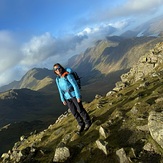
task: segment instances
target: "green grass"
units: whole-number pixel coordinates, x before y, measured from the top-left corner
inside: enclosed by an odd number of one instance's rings
[[[161,161],[161,155],[163,155],[163,151],[161,147],[152,139],[149,132],[142,131],[137,129],[137,126],[142,126],[147,125],[149,112],[153,110],[162,110],[163,102],[156,103],[155,100],[160,97],[163,97],[163,89],[162,84],[163,80],[162,78],[158,79],[148,76],[146,80],[150,83],[149,86],[139,88],[141,81],[127,87],[115,94],[108,96],[109,97],[104,96],[101,98],[92,100],[91,102],[85,102],[84,106],[90,115],[93,122],[91,128],[80,136],[76,135],[75,131],[77,130],[77,123],[73,116],[70,114],[60,122],[51,126],[51,128],[46,129],[44,132],[32,135],[28,137],[28,141],[26,141],[19,146],[18,150],[24,149],[30,146],[34,143],[37,150],[37,152],[34,159],[42,163],[52,163],[55,151],[61,142],[65,142],[67,147],[70,149],[71,157],[67,162],[75,163],[81,161],[92,163],[107,162],[105,163],[112,162],[118,163],[115,152],[120,148],[124,148],[126,152],[127,156],[131,158],[133,162],[143,162],[153,160],[157,162]],[[101,150],[97,148],[96,140],[101,139],[108,142],[109,153],[107,157]],[[99,129],[102,124],[104,126],[111,132],[108,138],[104,139],[99,133]],[[156,149],[154,153],[143,151],[143,147],[146,142],[150,142]],[[131,111],[135,105],[138,113],[135,114]],[[136,158],[132,157],[131,149],[134,149]],[[96,107],[100,104],[100,108]]]

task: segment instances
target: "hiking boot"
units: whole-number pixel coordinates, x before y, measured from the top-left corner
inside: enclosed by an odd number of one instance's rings
[[[79,136],[81,133],[82,131],[83,133],[85,125],[82,126],[79,126],[77,133]]]
[[[91,124],[90,122],[90,124],[86,124],[84,130],[85,131],[86,131],[90,128]]]

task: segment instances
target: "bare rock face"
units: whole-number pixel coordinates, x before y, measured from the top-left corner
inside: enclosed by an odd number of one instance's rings
[[[69,149],[65,146],[64,147],[60,147],[56,149],[54,157],[53,162],[64,162],[70,157],[70,153]]]
[[[148,125],[150,133],[153,139],[163,148],[163,111],[161,112],[159,112],[151,111],[148,118]]]
[[[121,78],[122,82],[130,84],[135,82],[139,80],[144,78],[147,75],[156,71],[154,70],[157,69],[163,62],[163,42],[159,43],[158,43],[153,50],[150,51],[140,58],[138,63],[132,67],[128,73],[122,75]]]
[[[116,155],[118,156],[119,160],[120,163],[130,163],[129,159],[127,158],[125,150],[122,148],[116,151]]]
[[[107,156],[109,153],[108,146],[108,142],[105,141],[101,139],[99,140],[97,140],[96,143],[99,149],[101,149]]]

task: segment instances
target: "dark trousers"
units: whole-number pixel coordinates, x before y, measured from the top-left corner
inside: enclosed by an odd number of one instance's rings
[[[83,125],[88,124],[88,126],[91,122],[90,118],[88,114],[84,108],[83,107],[82,102],[78,103],[76,98],[72,98],[72,99],[67,100],[67,104],[71,112],[76,119],[78,123],[80,126],[85,126]]]

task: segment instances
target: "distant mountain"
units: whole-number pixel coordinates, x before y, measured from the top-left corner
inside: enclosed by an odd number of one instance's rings
[[[139,58],[147,49],[151,48],[158,42],[163,38],[149,37],[137,37],[133,38],[113,37],[108,37],[104,40],[97,41],[95,46],[91,48],[89,48],[82,54],[74,56],[73,57],[69,59],[68,66],[72,67],[78,71],[82,76],[86,76],[92,74],[94,70],[95,72],[107,75],[108,74],[119,70],[126,69],[130,68],[133,64],[137,62]]]
[[[116,36],[106,37],[106,39],[97,41],[93,47],[88,48],[84,53],[74,56],[69,59],[67,66],[72,68],[77,71],[81,78],[83,92],[85,92],[83,96],[85,100],[90,100],[94,97],[96,93],[105,94],[107,90],[111,90],[114,86],[114,83],[120,79],[120,75],[126,72],[133,65],[137,62],[140,57],[147,51],[153,48],[155,44],[163,39],[163,37],[143,37],[127,38]],[[32,90],[45,92],[48,93],[52,93],[57,91],[55,80],[55,76],[52,70],[37,68],[33,68],[24,75],[20,81],[15,81],[8,85],[1,87],[0,90],[2,92],[11,89],[16,89],[27,88]]]
[[[162,34],[163,30],[163,15],[161,16],[159,16],[150,20],[147,22],[146,22],[139,26],[134,29],[130,30],[127,31],[120,35],[123,37],[129,38],[133,37],[148,36],[158,36]]]
[[[41,69],[43,68],[34,68],[30,70],[22,77],[23,78],[19,81],[15,81],[7,85],[1,87],[0,90],[1,92],[11,89],[17,89],[26,88],[34,90],[42,90],[42,91],[46,89],[46,87],[48,87],[47,90],[49,87],[49,91],[51,90],[50,87],[50,85],[54,85],[54,82],[55,76],[52,70],[49,70],[45,68]]]
[[[137,31],[141,31],[141,33],[139,34],[146,36],[159,36],[160,33],[163,32],[163,15],[158,17],[157,17],[140,26],[138,28],[137,26]]]
[[[122,36],[120,37],[129,38],[133,38],[139,36],[140,35],[141,31],[128,30],[126,31],[120,35]],[[144,35],[142,34],[141,34],[142,36]],[[139,35],[138,35],[138,34],[139,34]]]
[[[119,80],[119,76],[127,71],[135,64],[136,64],[140,57],[146,52],[154,47],[156,43],[162,41],[163,37],[143,37],[127,38],[115,36],[113,37],[108,37],[104,40],[101,40],[97,41],[95,46],[91,48],[88,48],[83,54],[77,55],[72,58],[69,59],[68,66],[73,68],[74,69],[79,73],[82,78],[82,83],[85,85],[90,85],[86,88],[90,90],[88,92],[95,89],[96,88],[97,93],[103,93],[110,89],[114,87],[114,83]],[[100,86],[100,90],[97,91],[97,89],[96,85]]]

